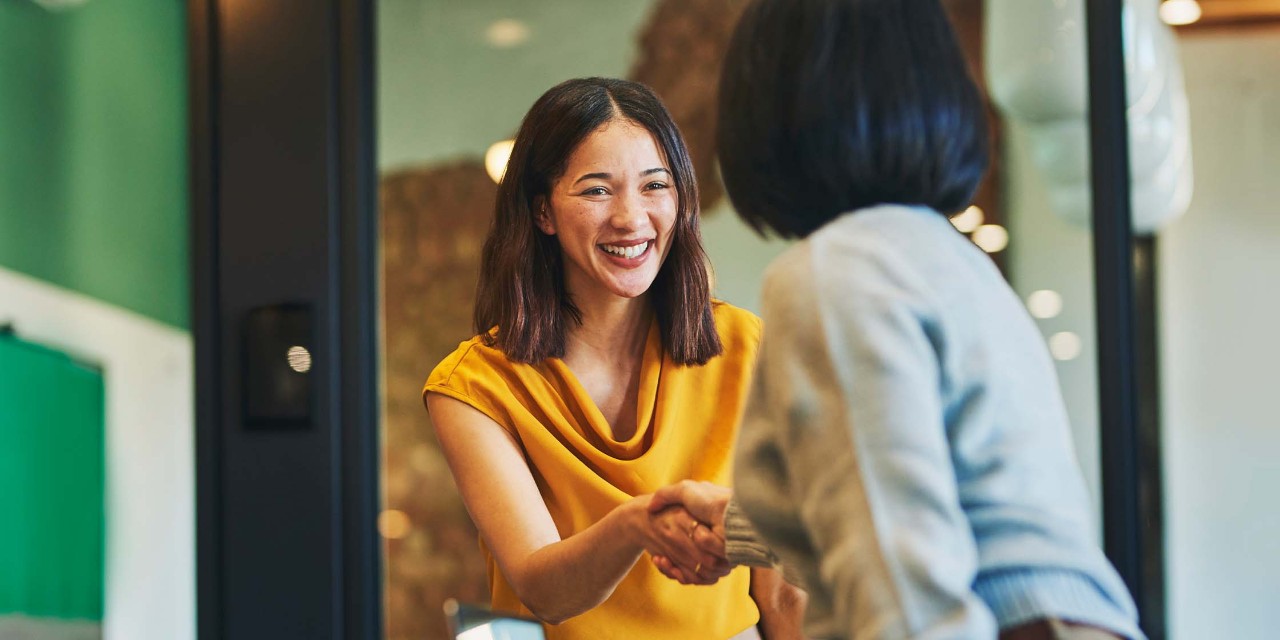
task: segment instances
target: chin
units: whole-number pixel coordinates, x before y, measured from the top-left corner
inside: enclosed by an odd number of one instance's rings
[[[616,283],[610,288],[616,296],[629,299],[633,299],[644,295],[650,291],[654,282],[654,278],[650,278],[642,283]]]
[[[649,288],[647,287],[643,289],[634,289],[630,288],[624,289],[616,289],[612,292],[619,297],[629,299],[634,299],[643,296],[649,292]]]

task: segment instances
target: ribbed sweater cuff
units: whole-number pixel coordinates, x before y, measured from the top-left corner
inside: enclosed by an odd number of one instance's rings
[[[1002,629],[1039,619],[1051,617],[1108,629],[1127,638],[1145,640],[1134,619],[1134,614],[1112,600],[1087,576],[1079,572],[1063,570],[1024,569],[1000,571],[980,577],[974,588],[979,597],[988,604]]]
[[[725,513],[726,551],[729,560],[734,564],[768,568],[773,568],[778,562],[776,555],[758,539],[758,535],[735,501],[730,501]]]

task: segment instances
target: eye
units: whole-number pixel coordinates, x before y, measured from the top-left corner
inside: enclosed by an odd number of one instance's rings
[[[645,188],[649,190],[658,189],[666,189],[670,187],[667,183],[660,181],[655,181],[647,184]]]
[[[602,186],[598,186],[596,187],[592,187],[584,191],[583,191],[581,195],[585,195],[598,196],[608,195],[608,191]]]

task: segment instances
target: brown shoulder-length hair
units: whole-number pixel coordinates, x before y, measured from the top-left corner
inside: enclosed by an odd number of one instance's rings
[[[485,242],[474,314],[474,328],[488,346],[497,346],[513,361],[532,363],[564,355],[568,322],[581,323],[581,314],[565,290],[563,258],[557,238],[540,232],[535,223],[534,204],[549,196],[551,184],[564,173],[570,155],[588,135],[614,119],[626,119],[644,127],[655,137],[670,167],[678,196],[677,219],[673,227],[669,252],[648,293],[667,353],[678,365],[703,364],[723,351],[712,317],[708,263],[700,238],[696,179],[683,139],[666,108],[652,91],[642,84],[618,79],[586,78],[566,81],[548,90],[536,101],[523,120],[498,190],[493,223]]]

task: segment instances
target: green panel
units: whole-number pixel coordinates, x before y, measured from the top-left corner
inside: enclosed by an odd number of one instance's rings
[[[66,235],[68,204],[64,180],[67,163],[65,127],[66,115],[65,79],[67,72],[62,47],[65,22],[30,2],[0,2],[0,264],[64,285],[69,278],[56,240]]]
[[[101,621],[104,598],[105,508],[104,390],[102,373],[79,364],[61,353],[0,335],[0,615],[17,613],[37,617]]]
[[[182,0],[99,0],[54,13],[31,2],[0,1],[0,265],[104,300],[180,328],[188,327],[188,225],[185,8]]]

